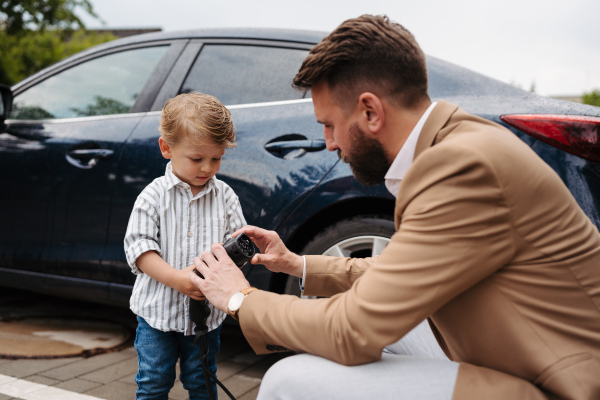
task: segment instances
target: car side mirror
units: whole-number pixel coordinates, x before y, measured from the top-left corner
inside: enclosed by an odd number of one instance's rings
[[[10,87],[0,84],[0,127],[4,128],[4,123],[6,119],[7,119],[11,109],[13,97],[12,91],[11,91]]]

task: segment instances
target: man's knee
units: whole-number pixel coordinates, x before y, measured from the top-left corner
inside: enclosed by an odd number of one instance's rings
[[[273,365],[264,376],[262,380],[257,400],[290,400],[296,398],[303,398],[303,393],[305,393],[307,381],[314,385],[314,381],[310,376],[311,372],[315,371],[314,363],[320,358],[307,354],[302,354],[284,358]]]

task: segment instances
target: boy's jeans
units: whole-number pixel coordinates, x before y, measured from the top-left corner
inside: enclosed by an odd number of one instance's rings
[[[176,375],[176,364],[178,357],[180,361],[180,379],[184,387],[189,393],[189,400],[202,400],[209,399],[202,370],[200,348],[199,343],[192,345],[195,336],[186,336],[182,333],[174,332],[164,332],[151,327],[144,319],[138,316],[138,325],[136,333],[135,346],[138,353],[138,372],[135,380],[138,385],[136,400],[168,400],[168,394],[174,383]],[[222,327],[218,328],[205,334],[208,344],[208,354],[207,361],[210,370],[216,375],[216,356],[220,347],[219,333]],[[212,384],[216,398],[217,394],[216,384]]]

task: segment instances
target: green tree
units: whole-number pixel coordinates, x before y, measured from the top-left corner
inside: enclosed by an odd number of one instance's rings
[[[582,102],[585,104],[591,105],[598,106],[600,107],[600,89],[596,89],[588,93],[584,93],[583,97],[582,98]]]
[[[104,97],[100,96],[95,96],[95,104],[88,105],[83,109],[76,108],[72,108],[73,111],[77,113],[78,116],[94,116],[99,115],[120,114],[129,112],[130,107],[122,103],[117,100]]]
[[[0,0],[0,24],[5,32],[10,35],[18,35],[30,31],[42,31],[50,28],[65,31],[80,29],[84,29],[85,27],[82,21],[76,13],[77,10],[81,9],[88,14],[98,19],[89,0]]]
[[[92,16],[99,19],[93,10],[91,3],[87,0],[0,0],[0,68],[0,83],[11,85],[40,70],[68,56],[95,45],[111,40],[115,38],[113,34],[86,31],[83,23],[76,13],[80,9]]]
[[[103,33],[80,30],[75,31],[66,39],[61,31],[50,30],[46,31],[35,31],[16,36],[0,31],[0,70],[0,83],[11,85],[40,70],[68,56],[98,44],[115,39],[115,36],[109,33]]]

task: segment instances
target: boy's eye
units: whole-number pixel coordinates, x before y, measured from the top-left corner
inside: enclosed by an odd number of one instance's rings
[[[218,158],[213,158],[213,161],[219,161],[223,158],[220,157]]]
[[[195,162],[201,162],[202,160],[202,158],[198,158],[196,159],[194,158],[190,159]]]

